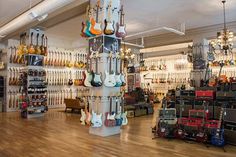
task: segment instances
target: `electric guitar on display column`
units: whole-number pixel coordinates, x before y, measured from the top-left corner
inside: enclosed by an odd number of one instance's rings
[[[92,72],[91,67],[92,61],[90,57],[90,65],[87,64],[87,70],[83,71],[83,76],[84,78],[83,83],[85,87],[92,87],[91,83],[92,77],[92,75],[91,70]],[[90,73],[88,70],[90,67]]]
[[[109,66],[109,72],[107,71],[105,71],[105,76],[104,85],[107,87],[114,87],[116,85],[115,74],[112,70],[111,67],[112,69],[112,50],[110,53],[109,59],[110,57]]]
[[[120,58],[118,51],[116,54],[116,72],[115,79],[116,83],[115,87],[121,87],[122,85],[121,77],[121,73],[118,73],[118,58]]]
[[[115,33],[114,22],[113,22],[111,17],[112,15],[111,16],[112,8],[112,0],[110,0],[109,4],[107,8],[108,12],[107,19],[105,19],[105,23],[104,34],[109,35],[113,35]]]
[[[93,76],[91,81],[91,85],[95,87],[99,87],[102,86],[101,73],[98,73],[98,63],[99,51],[97,51],[95,55],[96,65],[95,63],[96,68],[96,72],[91,74],[93,75],[91,76]]]
[[[90,32],[95,35],[99,35],[102,34],[101,22],[100,24],[98,20],[99,16],[99,10],[101,9],[100,6],[100,0],[97,1],[96,10],[96,22],[93,18],[91,21],[92,25]]]
[[[121,6],[120,15],[120,23],[117,23],[117,26],[116,37],[123,38],[127,35],[125,28],[124,20],[123,5]]]

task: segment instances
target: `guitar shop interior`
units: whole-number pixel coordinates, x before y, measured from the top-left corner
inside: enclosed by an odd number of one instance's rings
[[[6,1],[0,0],[0,157],[56,157],[79,156],[84,157],[97,156],[134,157],[142,156],[159,157],[163,156],[170,157],[176,156],[185,157],[233,157],[236,153],[236,39],[233,34],[236,30],[236,0],[203,1],[183,0],[179,1],[173,0],[78,0],[14,0]]]

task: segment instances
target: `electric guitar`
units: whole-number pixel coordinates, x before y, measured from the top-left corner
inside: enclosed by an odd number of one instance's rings
[[[80,121],[82,125],[86,125],[85,119],[86,121],[86,115],[85,110],[82,109],[81,110],[81,116]],[[87,108],[87,103],[85,103],[85,109]]]
[[[80,37],[85,37],[83,38],[87,37],[85,33],[86,29],[86,25],[83,21],[82,23],[82,26],[80,35],[82,36]]]
[[[91,120],[92,116],[90,112],[89,111],[90,106],[89,105],[89,101],[87,96],[87,105],[85,109],[86,119],[85,120],[86,124],[90,126],[91,124]]]
[[[124,73],[122,72],[123,70],[123,64],[122,64],[124,61],[124,56],[122,53],[120,63],[120,79],[122,83],[121,87],[122,86],[125,86],[126,84],[126,78],[125,80],[126,77]]]
[[[98,102],[94,104],[96,104],[96,112],[92,110],[92,117],[91,121],[92,123],[92,127],[93,127],[97,128],[102,126],[103,125],[102,122],[102,113],[99,114],[98,111],[98,105],[101,105],[100,101],[101,103],[101,97],[99,97],[100,99],[98,104]]]
[[[109,112],[106,112],[105,115],[105,126],[108,127],[112,127],[116,126],[115,113],[112,114],[112,100],[113,102],[112,97],[110,97],[110,105]]]
[[[208,108],[209,102],[203,101],[204,112],[203,117],[202,125],[199,129],[198,127],[198,133],[196,135],[196,140],[197,142],[201,142],[203,143],[207,142],[208,138],[208,137],[205,127],[205,123],[206,113],[208,113]]]
[[[105,71],[105,76],[104,85],[107,87],[114,87],[116,84],[115,75],[114,71],[113,73],[111,69],[112,67],[112,51],[111,51],[109,56],[110,60],[109,65],[109,72],[107,71]]]
[[[91,34],[90,29],[91,31],[91,13],[90,4],[87,8],[88,21],[87,19],[86,23],[86,27],[85,32],[84,32],[87,37],[92,37],[95,35]]]
[[[91,81],[91,85],[95,87],[99,87],[102,86],[101,73],[98,73],[98,64],[99,50],[98,50],[95,55],[96,61],[96,65],[95,63],[96,68],[96,72],[91,75],[93,76]]]
[[[122,112],[121,117],[122,121],[122,125],[127,125],[128,123],[127,115],[127,111],[124,112],[124,98],[123,93],[121,98],[122,104]]]
[[[69,73],[70,73],[70,77],[68,81],[68,85],[70,86],[73,85],[72,74],[71,70]]]
[[[116,37],[120,38],[124,38],[127,34],[125,28],[124,20],[123,5],[121,6],[120,15],[120,25],[118,22],[117,25]]]
[[[122,121],[120,107],[118,105],[118,99],[116,96],[116,113],[115,118],[116,122],[116,126],[121,126],[122,125]],[[119,109],[118,110],[118,108],[119,108]]]
[[[44,45],[44,33],[41,37],[41,44],[40,49],[41,53],[39,54],[44,55],[45,50],[43,49],[45,48]]]
[[[101,9],[100,6],[100,0],[97,1],[96,10],[96,22],[92,17],[91,24],[92,24],[90,32],[95,35],[99,35],[103,33],[102,32],[101,23],[98,22],[99,14],[99,9]]]
[[[224,128],[222,126],[222,122],[225,110],[223,106],[221,109],[220,116],[218,124],[217,129],[216,129],[212,131],[211,142],[212,145],[223,147],[225,145],[224,134]]]
[[[92,87],[91,83],[92,79],[92,75],[91,70],[92,72],[91,68],[92,64],[91,66],[92,62],[90,57],[90,65],[88,65],[87,68],[87,70],[83,71],[83,76],[84,78],[83,83],[85,87]],[[90,67],[90,73],[88,70],[88,66]]]
[[[115,75],[116,73],[115,78],[116,83],[115,87],[121,87],[122,85],[121,77],[121,73],[118,73],[118,58],[120,58],[118,51],[116,54],[116,70]]]
[[[104,34],[109,35],[113,35],[115,32],[114,23],[111,18],[112,6],[112,0],[110,0],[109,4],[107,8],[108,12],[108,16],[107,14],[108,18],[106,20],[105,18],[105,23]]]

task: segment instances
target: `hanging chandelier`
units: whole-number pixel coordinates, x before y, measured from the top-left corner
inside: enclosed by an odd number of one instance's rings
[[[126,45],[124,41],[124,47],[120,49],[121,53],[121,56],[123,59],[130,60],[134,59],[135,56],[131,49],[132,48],[126,48]]]
[[[222,0],[223,7],[224,23],[224,27],[222,31],[221,32],[217,32],[217,41],[216,41],[218,46],[219,46],[221,52],[226,54],[224,55],[226,55],[229,53],[227,52],[232,53],[233,47],[233,42],[234,34],[233,32],[228,30],[226,26],[226,21],[225,6],[226,0]]]

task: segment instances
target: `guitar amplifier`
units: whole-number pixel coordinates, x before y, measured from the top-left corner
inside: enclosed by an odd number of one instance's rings
[[[214,99],[215,97],[215,91],[211,90],[203,90],[205,91],[201,90],[196,90],[195,93],[196,98],[201,98],[199,99],[203,98],[204,100],[204,98],[209,99]]]
[[[159,109],[159,119],[162,121],[166,122],[168,124],[175,124],[177,123],[176,110],[175,108],[166,108],[168,109],[163,110],[165,109]]]
[[[232,122],[236,123],[236,109],[234,109],[226,108],[226,114],[224,118],[224,121],[227,122]]]
[[[225,122],[224,124],[225,138],[226,142],[229,144],[231,144],[236,145],[236,122],[232,123],[233,122]]]
[[[224,91],[217,91],[216,94],[216,99],[235,99],[236,97],[236,92],[232,91],[226,91],[228,92]]]

